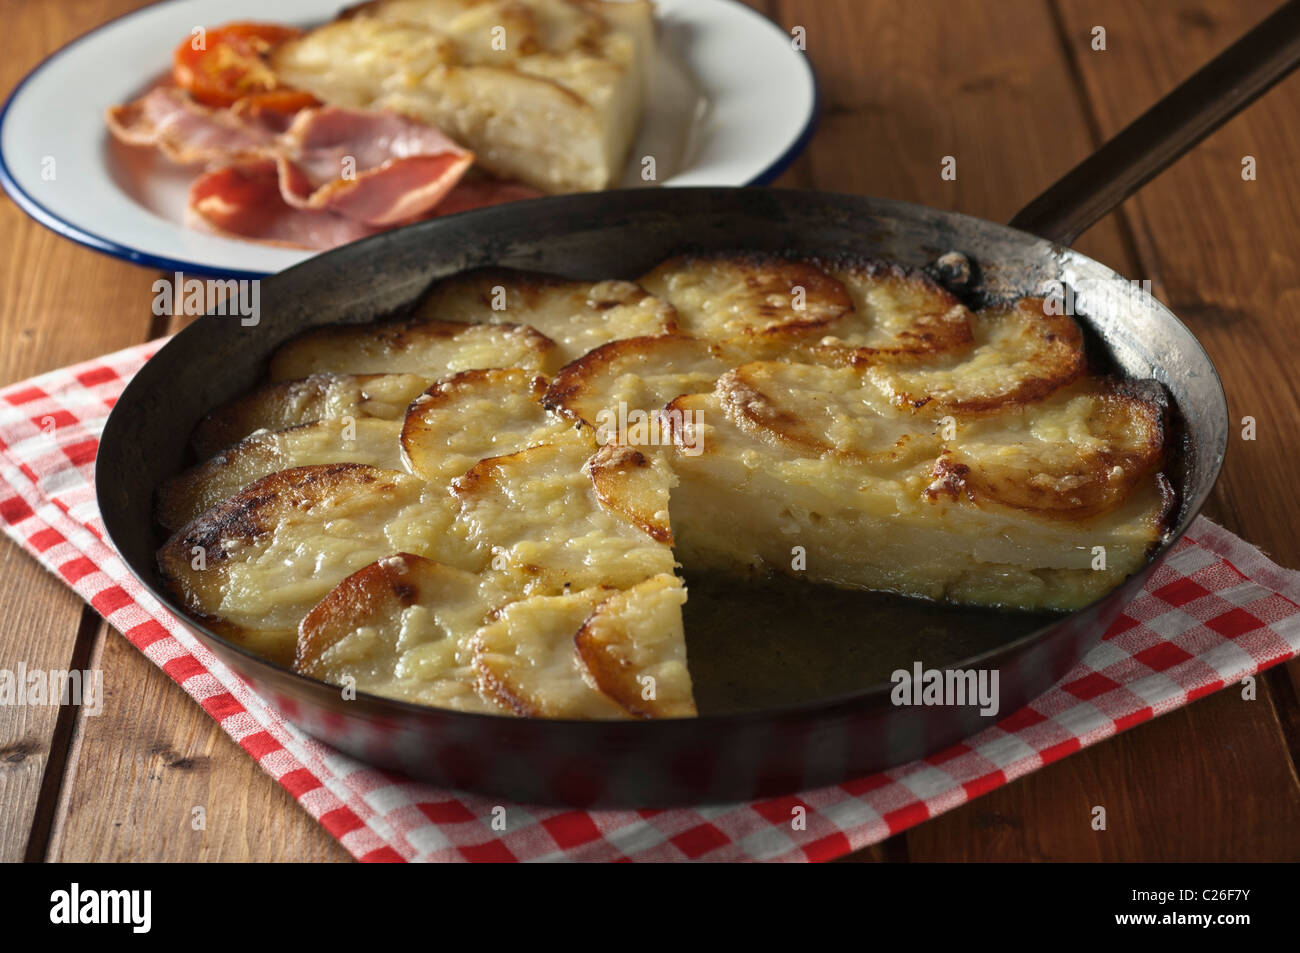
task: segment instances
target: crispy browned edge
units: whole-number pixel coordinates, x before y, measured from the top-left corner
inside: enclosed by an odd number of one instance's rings
[[[583,419],[567,406],[568,402],[581,391],[586,380],[610,365],[628,352],[663,344],[675,344],[689,342],[710,350],[716,346],[710,342],[682,334],[668,334],[628,338],[612,341],[595,348],[561,368],[552,378],[542,400],[543,405],[547,410],[575,421]]]
[[[414,604],[419,594],[419,589],[404,578],[412,568],[427,560],[420,556],[399,552],[362,568],[346,577],[317,604],[300,623],[293,668],[300,673],[312,675],[321,656],[349,632],[338,629],[337,619],[351,619],[373,615],[391,603],[404,608]],[[399,560],[407,572],[398,572],[394,564]]]
[[[630,470],[652,467],[651,461],[640,451],[632,447],[608,445],[600,446],[589,459],[586,465],[595,492],[599,500],[608,508],[622,515],[636,527],[658,542],[670,545],[674,542],[671,526],[653,523],[653,514],[648,516],[632,507],[623,504],[620,500],[609,493],[609,483],[605,477],[615,480]]]
[[[779,331],[787,335],[802,333],[811,334],[826,327],[853,310],[852,299],[844,285],[823,270],[813,258],[797,257],[781,252],[735,251],[689,252],[673,256],[661,262],[639,279],[640,284],[653,275],[672,270],[686,269],[696,264],[731,264],[743,269],[763,269],[792,268],[800,273],[788,287],[803,286],[811,296],[814,288],[824,292],[838,312],[823,317],[788,321],[776,327],[757,332],[747,330],[737,337],[747,337]],[[764,304],[757,308],[762,315],[779,311],[776,307]]]
[[[268,517],[283,494],[297,493],[299,500],[317,500],[346,479],[372,485],[400,473],[354,463],[344,463],[297,467],[276,472],[251,483],[235,495],[205,512],[174,533],[159,551],[160,569],[170,584],[174,579],[166,561],[179,553],[182,561],[188,563],[188,554],[193,547],[204,547],[209,562],[223,562],[230,554],[217,544],[224,539],[257,540],[275,528]]]

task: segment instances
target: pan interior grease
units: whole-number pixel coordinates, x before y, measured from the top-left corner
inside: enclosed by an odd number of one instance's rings
[[[818,625],[773,629],[775,642],[715,642],[716,656],[697,637],[689,647],[700,678],[700,719],[596,724],[500,718],[431,709],[367,695],[341,704],[337,691],[258,657],[194,619],[187,623],[199,637],[271,698],[291,701],[298,723],[346,751],[435,780],[547,801],[575,802],[562,788],[558,751],[592,765],[581,801],[592,803],[668,803],[744,796],[823,783],[923,754],[986,724],[973,708],[899,708],[890,704],[888,681],[862,685],[910,662],[999,670],[1002,712],[1009,712],[1051,685],[1094,643],[1150,572],[1150,562],[1109,595],[1065,616],[977,621],[978,613],[919,607],[938,616],[900,618],[881,596],[843,603],[779,584],[747,601],[776,613],[792,601]],[[681,190],[564,197],[422,225],[340,250],[264,282],[262,320],[255,329],[217,316],[201,319],[170,342],[127,388],[106,430],[99,465],[100,505],[113,540],[134,570],[166,605],[185,616],[157,574],[151,499],[139,488],[157,486],[185,466],[184,448],[197,421],[264,380],[271,357],[284,342],[314,327],[367,321],[410,308],[435,280],[467,269],[497,265],[589,279],[638,276],[687,245],[700,252],[741,248],[810,257],[865,256],[919,269],[956,250],[973,264],[964,297],[973,302],[1011,299],[1053,287],[1129,287],[1109,269],[1067,249],[996,224],[888,200],[786,191]],[[1167,470],[1179,501],[1157,559],[1185,529],[1213,485],[1226,439],[1226,407],[1212,365],[1186,329],[1158,301],[1126,292],[1097,298],[1098,308],[1077,318],[1119,376],[1163,384],[1182,433]],[[687,605],[703,631],[738,608],[727,587],[686,569],[687,581],[703,598]],[[897,663],[860,642],[856,662],[850,644],[857,619],[871,620],[856,631],[896,631]],[[465,745],[493,752],[464,763]],[[689,751],[695,769],[680,768]],[[461,756],[439,755],[452,744]]]

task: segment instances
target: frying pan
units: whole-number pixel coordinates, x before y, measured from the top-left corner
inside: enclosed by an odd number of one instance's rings
[[[547,198],[427,221],[324,254],[263,282],[260,324],[244,328],[238,319],[208,314],[178,334],[130,382],[106,424],[96,466],[98,501],[111,542],[143,584],[214,653],[289,719],[322,741],[367,761],[444,785],[538,804],[650,806],[741,800],[830,784],[924,756],[992,724],[973,707],[903,707],[892,705],[886,678],[826,689],[795,699],[758,692],[742,705],[683,720],[611,722],[536,720],[438,710],[367,695],[344,701],[339,690],[267,662],[188,619],[163,585],[154,560],[160,537],[152,518],[152,489],[184,466],[188,435],[201,416],[261,382],[271,353],[285,340],[318,325],[367,321],[407,309],[434,280],[464,269],[494,264],[590,279],[633,278],[682,249],[751,249],[825,255],[848,251],[930,269],[974,301],[1031,293],[1050,282],[1117,289],[1079,318],[1094,353],[1117,374],[1162,382],[1181,428],[1170,475],[1180,499],[1171,534],[1149,564],[1110,594],[1080,611],[1023,627],[995,623],[993,641],[963,642],[971,610],[955,610],[925,637],[899,624],[868,645],[885,656],[885,671],[947,651],[947,667],[999,672],[1001,715],[1010,714],[1057,682],[1099,639],[1198,511],[1218,478],[1228,437],[1227,405],[1217,374],[1203,348],[1171,312],[1105,266],[1066,247],[1080,232],[1295,67],[1300,56],[1300,3],[1291,2],[1257,27],[1016,216],[1011,227],[895,200],[802,191],[733,189],[639,190]],[[751,631],[732,638],[716,663],[741,683],[775,649],[785,669],[793,658],[821,659],[830,672],[881,620],[851,617],[834,632],[809,629],[775,647]],[[710,652],[691,640],[692,665]]]

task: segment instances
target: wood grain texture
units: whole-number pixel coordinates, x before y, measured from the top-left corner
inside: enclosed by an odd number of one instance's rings
[[[1119,126],[1094,112],[1089,86],[1081,86],[1070,48],[1087,50],[1088,31],[1099,19],[1090,3],[1087,24],[1063,31],[1059,12],[1039,2],[976,3],[802,2],[786,0],[779,7],[784,26],[803,25],[827,100],[822,126],[807,155],[800,186],[887,195],[1003,220],[1076,163]],[[1022,859],[1089,856],[1088,815],[1081,829],[1066,803],[1088,800],[1092,778],[1111,793],[1122,790],[1130,806],[1111,827],[1143,809],[1141,825],[1130,825],[1119,849],[1096,854],[1110,858],[1222,856],[1222,801],[1206,796],[1224,768],[1205,759],[1170,758],[1169,735],[1181,728],[1180,737],[1236,736],[1247,753],[1240,766],[1266,764],[1274,772],[1247,782],[1278,797],[1296,799],[1294,770],[1270,695],[1258,706],[1201,703],[1169,722],[1146,725],[905,834],[905,848],[891,848],[911,860],[945,860],[976,856]],[[1161,280],[1166,273],[1151,258],[1150,222],[1131,221],[1128,209],[1099,223],[1077,247],[1130,277],[1152,277],[1156,293],[1179,310]],[[1139,94],[1126,84],[1127,68],[1115,69],[1116,94],[1132,107],[1125,121],[1157,99],[1180,75]],[[1147,29],[1142,37],[1189,70],[1212,53],[1213,44],[1191,56],[1169,46],[1176,32]],[[1265,811],[1239,815],[1255,818],[1249,832],[1233,831],[1234,840],[1252,843],[1243,856],[1262,856],[1270,823]],[[1197,231],[1211,251],[1226,238],[1251,248],[1250,228],[1221,234],[1232,218],[1224,211],[1214,229]],[[1158,763],[1181,782],[1153,789],[1127,770],[1132,763]],[[957,160],[957,180],[941,180],[938,163],[948,154]],[[1274,845],[1272,856],[1300,853],[1294,841]],[[1268,461],[1280,480],[1289,472],[1282,460]],[[1193,226],[1187,220],[1171,230],[1178,236]],[[1232,500],[1232,490],[1221,485],[1218,498]],[[1300,524],[1293,516],[1274,535]],[[1018,831],[1025,835],[1011,840],[1002,831]],[[1199,212],[1182,203],[1190,220]],[[1149,61],[1150,50],[1130,54]],[[1183,300],[1194,300],[1194,281]]]
[[[1232,689],[1084,752],[908,833],[910,859],[1052,859],[1103,860],[1296,859],[1300,854],[1292,817],[1300,805],[1295,766],[1295,732],[1285,729],[1295,707],[1295,692],[1271,675],[1260,680],[1258,701],[1246,702]],[[1234,420],[1247,413],[1274,415],[1269,435],[1250,443],[1235,439],[1208,514],[1247,538],[1258,542],[1284,565],[1299,565],[1294,530],[1300,519],[1286,457],[1300,450],[1294,385],[1278,377],[1300,354],[1277,305],[1297,283],[1289,252],[1296,240],[1281,227],[1294,203],[1285,174],[1266,182],[1242,183],[1240,158],[1255,148],[1293,170],[1298,147],[1282,118],[1300,105],[1300,87],[1293,81],[1276,90],[1151,184],[1123,208],[1136,244],[1138,264],[1124,274],[1152,281],[1154,293],[1174,309],[1206,345],[1223,378]],[[1103,137],[1112,135],[1269,10],[1271,3],[1241,4],[1226,18],[1191,2],[1148,4],[1066,2],[1058,17],[1068,59],[1084,83],[1090,124]],[[1089,827],[1089,802],[1108,807],[1109,827],[1103,836]],[[1106,26],[1108,50],[1093,52],[1089,43],[1094,25]],[[1261,275],[1260,248],[1271,249]]]
[[[0,202],[0,386],[143,341],[149,326],[149,288],[154,276],[70,243],[32,221],[7,198]],[[93,613],[59,580],[50,575],[9,540],[0,541],[0,669],[68,669],[80,626],[88,637],[93,631]],[[60,717],[59,708],[0,707],[0,861],[22,860],[26,852]],[[6,0],[0,3],[0,22],[5,23],[0,70],[0,89],[7,91],[39,60],[89,27],[139,4],[126,0],[39,5]],[[64,751],[54,751],[54,791]]]
[[[192,699],[121,636],[103,625],[98,654],[91,664],[105,671],[105,703],[100,716],[80,716],[70,769],[59,801],[59,819],[49,843],[49,861],[341,861],[350,857],[254,760],[244,753]],[[203,829],[196,829],[196,808],[202,808]]]

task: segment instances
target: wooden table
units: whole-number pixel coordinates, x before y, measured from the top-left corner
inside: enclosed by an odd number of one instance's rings
[[[788,30],[801,25],[825,95],[817,139],[779,184],[890,196],[1005,221],[1024,203],[1272,8],[1275,0],[985,0],[749,0]],[[107,676],[104,712],[88,719],[72,708],[0,708],[0,860],[345,860],[349,856],[169,679],[15,545],[0,543],[0,668],[102,668]],[[1079,248],[1133,278],[1144,279],[1205,343],[1223,377],[1233,420],[1254,416],[1258,439],[1247,442],[1234,430],[1226,468],[1206,512],[1290,567],[1300,567],[1295,461],[1300,460],[1300,230],[1299,77],[1292,77],[1083,237]],[[1255,701],[1231,688],[1088,749],[857,855],[855,860],[1251,860],[1300,858],[1300,665],[1293,663],[1261,677]],[[168,331],[150,314],[152,272],[77,247],[27,219],[12,203],[0,201],[0,385],[132,344]],[[40,59],[76,35],[138,4],[137,0],[73,0],[59,4],[0,0],[6,32],[0,64],[0,89],[9,89]],[[1089,826],[1094,805],[1107,807],[1107,831]],[[940,178],[944,156],[957,158],[956,181]],[[207,810],[206,831],[190,829],[194,806]],[[1243,181],[1242,160],[1255,156],[1257,180]],[[1106,50],[1091,49],[1096,26],[1106,30]]]

